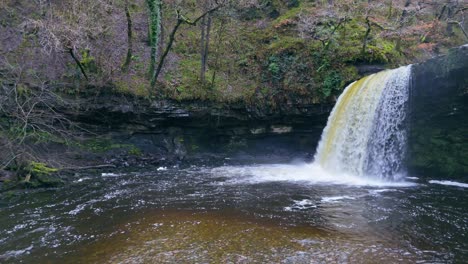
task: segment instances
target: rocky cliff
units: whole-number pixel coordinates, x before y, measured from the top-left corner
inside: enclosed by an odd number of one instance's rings
[[[408,168],[410,173],[425,176],[454,177],[468,176],[468,44],[450,51],[448,55],[435,58],[413,66],[413,78],[412,82],[410,111],[411,115],[409,124],[412,129],[408,140]]]

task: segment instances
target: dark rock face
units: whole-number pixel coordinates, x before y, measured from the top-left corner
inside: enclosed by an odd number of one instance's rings
[[[413,66],[412,84],[410,106],[410,124],[411,130],[408,143],[408,168],[410,173],[424,176],[451,177],[456,178],[468,175],[468,44],[450,51],[448,55],[435,58]]]
[[[116,164],[134,163],[134,160],[151,160],[152,165],[168,161],[177,162],[188,159],[201,159],[217,157],[223,159],[227,157],[253,158],[259,156],[266,158],[287,160],[296,156],[305,157],[313,154],[333,104],[317,105],[284,105],[276,109],[260,108],[238,104],[224,106],[206,102],[188,102],[154,101],[136,98],[129,98],[110,94],[89,98],[85,98],[78,102],[69,100],[79,107],[62,109],[71,118],[87,129],[97,134],[96,140],[112,141],[106,145],[122,146],[107,152],[112,156],[100,155],[94,155],[93,159],[98,159],[102,156],[109,162]],[[129,159],[129,153],[132,149],[136,157]]]

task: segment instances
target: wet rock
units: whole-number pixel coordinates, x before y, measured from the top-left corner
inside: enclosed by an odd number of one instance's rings
[[[468,164],[467,160],[468,148],[468,44],[451,50],[448,55],[434,58],[425,62],[413,66],[413,84],[411,89],[410,108],[410,133],[408,141],[408,168],[410,173],[417,175],[434,176],[448,178],[465,178],[468,173]]]
[[[361,76],[373,74],[379,72],[386,69],[384,65],[377,64],[362,64],[360,65],[356,65],[359,75],[361,75]]]

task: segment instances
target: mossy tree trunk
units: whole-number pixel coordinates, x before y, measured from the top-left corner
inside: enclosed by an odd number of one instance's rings
[[[152,86],[154,86],[156,82],[156,74],[155,74],[158,46],[160,38],[161,22],[161,0],[146,0],[148,6],[149,12],[149,41],[151,49],[150,56],[150,61],[149,74]]]

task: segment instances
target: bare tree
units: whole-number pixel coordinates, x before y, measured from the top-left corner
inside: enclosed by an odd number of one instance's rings
[[[40,160],[41,155],[37,151],[37,144],[43,142],[55,140],[66,143],[73,138],[73,128],[76,127],[74,123],[57,111],[57,107],[64,104],[60,96],[53,92],[48,86],[46,81],[41,80],[39,76],[29,76],[26,70],[18,66],[13,65],[2,59],[0,63],[5,70],[0,73],[0,114],[0,147],[2,151],[0,154],[0,169],[4,169],[8,167],[13,163],[18,167],[24,166],[27,162]],[[35,83],[29,83],[32,79]],[[24,82],[28,79],[28,83]]]
[[[200,50],[201,65],[200,74],[200,80],[203,84],[205,81],[205,74],[207,69],[207,65],[209,50],[210,42],[210,38],[212,23],[212,18],[211,14],[208,14],[202,18],[200,25],[201,29]],[[203,12],[205,12],[212,8],[214,3],[209,0],[204,0],[202,8]]]
[[[85,0],[83,1],[65,1],[55,4],[50,4],[45,10],[44,16],[38,19],[27,19],[22,25],[26,30],[37,35],[39,43],[42,47],[43,51],[47,54],[64,52],[70,54],[70,56],[76,64],[83,76],[88,80],[88,76],[85,67],[78,57],[80,53],[91,49],[93,40],[100,38],[108,32],[110,23],[106,23],[106,18],[105,13],[112,9],[112,6],[108,4],[105,0],[91,1],[93,0]]]
[[[169,39],[165,49],[159,60],[158,66],[153,77],[153,80],[157,80],[158,77],[161,72],[163,66],[166,58],[169,52],[172,48],[172,46],[175,40],[176,34],[179,29],[181,25],[185,24],[187,25],[196,26],[202,19],[211,14],[215,12],[227,4],[229,0],[218,0],[220,1],[215,1],[215,5],[211,8],[207,10],[193,20],[190,19],[183,15],[180,9],[176,9],[176,22],[169,36]],[[154,87],[156,83],[152,83],[152,87]]]

